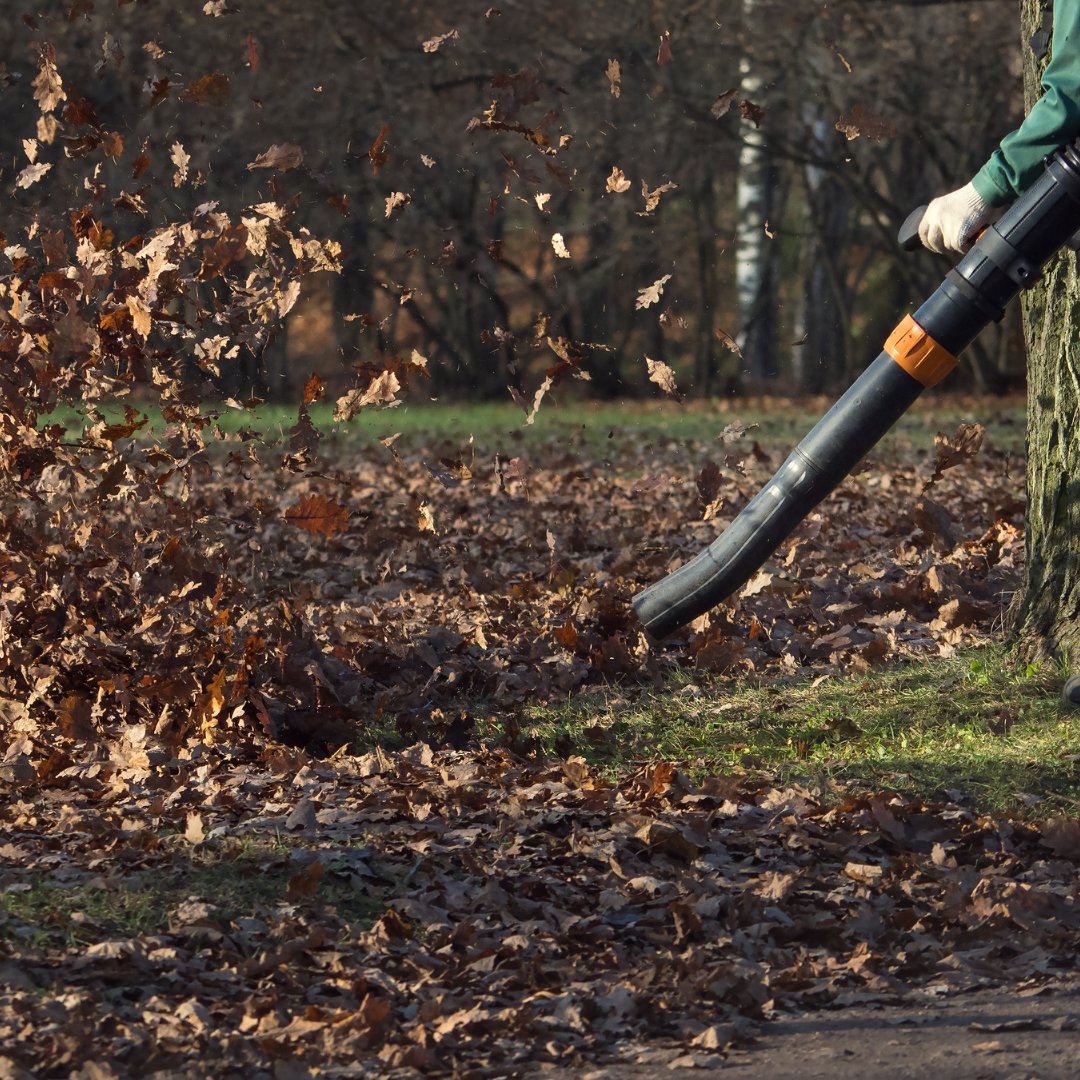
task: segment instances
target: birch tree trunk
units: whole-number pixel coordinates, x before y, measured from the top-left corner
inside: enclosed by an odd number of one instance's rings
[[[1075,328],[1080,324],[1080,287],[1075,254],[1067,249],[1048,264],[1043,281],[1024,296],[1023,310],[1028,356],[1028,500],[1024,589],[1017,605],[1016,635],[1031,655],[1060,655],[1074,664],[1080,662],[1080,345]],[[1023,0],[1022,15],[1026,103],[1029,109],[1038,96],[1040,65],[1026,43],[1041,23],[1047,0]]]
[[[742,141],[740,152],[737,189],[736,268],[735,274],[740,327],[737,339],[743,354],[746,373],[755,384],[778,376],[776,317],[777,267],[772,242],[766,233],[776,183],[764,134],[751,120],[744,118],[740,126]],[[764,79],[745,55],[740,62],[741,94],[759,106]],[[742,0],[745,25],[752,25],[756,0]]]

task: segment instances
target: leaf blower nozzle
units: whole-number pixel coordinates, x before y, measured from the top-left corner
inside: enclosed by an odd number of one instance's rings
[[[1048,157],[1043,174],[995,225],[990,226],[936,290],[913,314],[905,317],[889,337],[882,352],[791,453],[773,477],[706,550],[636,596],[632,606],[652,637],[665,637],[731,595],[753,575],[816,505],[831,493],[925,389],[943,380],[957,364],[956,356],[991,322],[1002,319],[1006,305],[1023,289],[1037,282],[1043,265],[1080,230],[1080,153],[1071,146]],[[926,207],[921,207],[906,220],[898,238],[907,251],[918,247],[918,224]]]

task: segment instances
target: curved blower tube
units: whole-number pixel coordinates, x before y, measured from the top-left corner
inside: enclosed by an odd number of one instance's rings
[[[1044,173],[978,241],[914,315],[905,317],[890,337],[884,350],[797,446],[774,476],[706,550],[636,596],[632,604],[644,627],[655,637],[666,636],[717,604],[743,585],[817,504],[829,495],[927,387],[935,385],[955,368],[956,356],[992,321],[1000,320],[1009,301],[1037,281],[1043,264],[1080,231],[1080,153],[1071,147],[1048,157]],[[901,231],[904,247],[911,247],[913,214]]]

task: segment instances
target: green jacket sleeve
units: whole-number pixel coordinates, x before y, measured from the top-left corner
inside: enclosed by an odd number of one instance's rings
[[[1041,172],[1043,159],[1055,150],[1075,140],[1080,133],[1080,0],[1055,0],[1050,60],[1041,79],[1044,92],[1019,128],[1004,137],[999,147],[972,180],[972,184],[983,199],[993,205],[1003,205],[1018,197]]]

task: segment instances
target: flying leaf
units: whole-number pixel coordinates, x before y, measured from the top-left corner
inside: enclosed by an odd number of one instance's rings
[[[606,191],[610,193],[622,193],[628,190],[631,186],[631,182],[617,166],[613,166],[612,171],[606,182]]]
[[[850,112],[843,115],[837,120],[835,127],[849,142],[861,136],[871,141],[879,141],[896,136],[896,128],[889,120],[857,104]]]
[[[719,119],[726,115],[730,110],[737,96],[738,92],[737,87],[726,91],[717,97],[710,108],[710,114],[714,119]]]
[[[659,204],[662,195],[667,192],[678,189],[678,184],[669,181],[652,190],[650,190],[646,182],[642,180],[642,194],[645,199],[645,208],[644,212],[639,212],[639,216],[647,216],[653,212]]]
[[[303,403],[308,404],[323,400],[326,394],[326,387],[321,378],[317,373],[313,373],[306,382],[303,391]]]
[[[434,514],[428,503],[422,502],[419,507],[417,524],[420,531],[435,533],[437,532],[435,521]]]
[[[63,88],[62,81],[55,63],[55,52],[50,44],[42,48],[39,72],[33,81],[34,97],[43,113],[52,112],[60,102],[66,99],[67,95]]]
[[[980,452],[985,434],[985,429],[981,424],[961,422],[951,438],[940,432],[935,435],[936,462],[933,474],[924,487],[924,491],[941,479],[945,471],[976,457]]]
[[[673,61],[673,56],[670,45],[670,31],[665,31],[660,37],[657,60],[657,64],[662,66]]]
[[[262,169],[271,169],[283,172],[299,167],[304,159],[304,152],[300,146],[289,143],[274,144],[246,166],[247,170]]]
[[[724,330],[716,327],[713,332],[715,337],[722,345],[741,359],[743,355],[741,348],[735,339]]]
[[[365,390],[353,389],[336,401],[333,416],[334,422],[348,422],[364,407],[374,404],[390,405],[396,403],[398,392],[401,388],[397,375],[392,370],[386,370],[376,377]]]
[[[305,497],[285,512],[285,519],[292,525],[314,535],[322,535],[329,538],[347,530],[349,515],[347,508],[320,495],[313,494]]]
[[[127,298],[127,306],[131,314],[133,326],[138,334],[144,339],[148,337],[152,324],[151,311],[138,296],[132,295]]]
[[[552,237],[551,243],[556,255],[560,258],[569,259],[571,256],[561,233],[555,233]]]
[[[252,74],[256,73],[258,69],[260,57],[258,43],[257,39],[249,32],[245,38],[245,44],[247,61]]]
[[[188,174],[188,168],[190,161],[190,157],[179,142],[173,144],[170,153],[170,159],[174,166],[174,172],[173,181],[174,187],[179,187],[186,181]]]
[[[212,73],[201,77],[187,85],[180,96],[180,101],[205,106],[222,106],[228,99],[230,87],[228,76],[218,73]]]
[[[16,186],[23,189],[28,188],[42,178],[53,166],[49,163],[37,163],[28,166],[19,173],[16,178]]]
[[[390,129],[389,125],[383,124],[373,144],[367,153],[372,164],[374,176],[378,176],[381,169],[386,163],[389,157],[388,148],[385,144],[385,139]]]
[[[385,199],[385,216],[388,220],[395,210],[410,204],[412,200],[411,195],[405,192],[395,191]]]
[[[753,124],[755,128],[759,128],[765,114],[763,109],[747,99],[740,101],[740,114],[743,119]]]
[[[446,43],[459,37],[457,29],[453,29],[445,33],[431,38],[422,43],[422,48],[425,53],[435,53]]]
[[[617,99],[621,96],[621,67],[619,61],[615,59],[610,59],[607,65],[606,74],[609,82],[610,94]]]
[[[662,391],[670,396],[677,397],[679,393],[673,369],[665,363],[660,361],[655,361],[646,356],[646,361],[649,381],[656,383]]]
[[[651,285],[639,291],[635,305],[635,309],[640,310],[659,302],[667,282],[671,279],[672,275],[668,274],[657,280]]]

